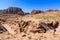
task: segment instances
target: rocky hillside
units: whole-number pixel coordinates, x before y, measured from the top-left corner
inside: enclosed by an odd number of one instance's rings
[[[31,14],[36,14],[43,13],[43,11],[39,10],[32,10]]]
[[[26,13],[26,15],[23,15],[25,13],[20,9],[19,8],[12,8],[11,6],[10,8],[6,9],[7,10],[7,13],[5,13],[3,15],[2,10],[0,11],[2,14],[0,14],[0,38],[1,40],[60,40],[60,11],[57,11],[55,10],[55,11],[51,11],[51,10],[45,11],[45,12],[43,12],[39,10],[33,10],[30,15],[29,13]],[[22,15],[24,16],[20,16],[20,15],[18,15],[18,14],[20,11],[23,13]],[[19,10],[17,11],[17,10]],[[12,11],[11,10],[12,10]],[[6,11],[5,11],[6,12]],[[7,14],[8,13],[8,14]],[[17,13],[17,14],[16,13]],[[21,14],[21,13],[20,14]],[[32,15],[33,14],[33,15]]]
[[[4,14],[2,13],[7,14],[17,14],[22,15],[33,14],[38,14],[46,12],[59,12],[59,10],[55,9],[57,10],[50,9],[45,11],[37,10],[33,10],[29,13],[30,12],[26,13],[20,8],[16,7],[8,7],[7,9],[1,10],[0,9],[0,13]]]

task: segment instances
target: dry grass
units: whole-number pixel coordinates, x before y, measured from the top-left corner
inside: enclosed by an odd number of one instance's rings
[[[32,14],[28,15],[22,16],[15,14],[0,14],[0,17],[7,18],[18,18],[16,17],[24,18],[28,18],[32,17],[30,18],[41,19],[60,19],[59,16],[60,18],[60,12],[46,12],[44,13],[40,14],[42,13],[38,14],[33,15],[35,14],[30,15]]]
[[[0,18],[6,18],[7,19],[7,23],[11,23],[12,22],[17,18],[21,19],[22,20],[32,20],[33,22],[33,20],[37,22],[37,21],[42,20],[40,21],[45,21],[49,22],[47,21],[58,20],[60,23],[60,12],[46,12],[43,14],[38,14],[30,15],[32,14],[28,15],[22,16],[15,14],[0,14]],[[15,34],[17,35],[12,36],[8,34],[8,35],[4,33],[2,34],[0,34],[0,40],[2,36],[4,38],[1,40],[6,40],[4,39],[8,40],[8,38],[9,36],[10,38],[9,39],[12,40],[60,40],[60,26],[58,29],[57,27],[56,37],[53,36],[53,31],[50,30],[46,33],[44,34],[43,32],[43,36],[42,38],[42,33],[40,34],[41,33],[37,33],[33,34],[35,33],[31,33],[28,35],[27,33],[26,37],[21,37],[23,36],[21,35],[25,33]],[[31,36],[30,37],[30,38],[27,37]],[[24,31],[24,30],[23,29],[23,31]]]

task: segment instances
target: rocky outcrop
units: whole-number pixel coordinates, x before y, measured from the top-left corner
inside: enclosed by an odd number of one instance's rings
[[[10,7],[4,10],[0,10],[0,13],[12,14],[17,14],[24,15],[24,13],[21,8],[14,7]]]
[[[36,10],[32,10],[31,14],[35,14],[42,13],[44,11]]]
[[[5,22],[6,22],[6,19],[2,18],[0,18],[0,21]]]
[[[37,33],[35,32],[41,33],[41,32],[45,33],[46,32],[50,29],[53,30],[51,29],[55,29],[59,26],[59,22],[58,21],[54,21],[53,23],[53,21],[49,23],[47,22],[48,23],[42,22],[37,23],[32,21],[24,21],[22,20],[20,25],[21,29],[22,30],[25,32],[32,32]],[[21,32],[22,32],[23,31],[21,31]]]
[[[45,22],[39,21],[35,22],[37,21],[28,20],[28,21],[23,20],[17,21],[15,20],[13,23],[9,24],[1,24],[5,27],[2,29],[6,28],[4,29],[8,29],[7,30],[10,34],[14,34],[22,32],[28,33],[32,32],[33,33],[38,33],[36,32],[41,33],[46,33],[49,29],[52,30],[53,28],[53,30],[57,28],[59,26],[59,22],[57,21]]]
[[[4,28],[2,24],[3,23],[7,22],[6,21],[6,19],[2,18],[0,18],[0,33],[6,32],[8,30]]]
[[[46,12],[58,12],[60,10],[55,9],[57,10],[48,9],[50,10],[46,10]]]
[[[2,33],[7,31],[7,29],[5,29],[0,23],[0,33]]]

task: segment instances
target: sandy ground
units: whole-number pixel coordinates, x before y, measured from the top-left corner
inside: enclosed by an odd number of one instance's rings
[[[7,32],[0,34],[0,40],[60,40],[60,27],[58,27],[56,33],[55,37],[53,34],[53,30],[50,30],[45,33],[28,33],[30,34],[24,33],[20,33],[15,35],[11,35],[8,33]]]
[[[53,34],[53,30],[50,30],[45,33],[27,33],[29,34],[25,33],[21,33],[14,35],[9,34],[8,32],[2,33],[0,35],[0,40],[60,40],[60,27],[59,27],[58,26],[55,36]],[[30,21],[32,19],[33,21],[36,20],[37,23],[37,20],[35,19],[31,18],[29,18]],[[27,19],[24,21],[27,21],[29,19],[24,18],[23,19]],[[60,26],[60,23],[59,25]]]

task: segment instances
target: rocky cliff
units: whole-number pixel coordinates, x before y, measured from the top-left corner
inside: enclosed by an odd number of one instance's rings
[[[24,15],[24,13],[21,8],[15,7],[9,7],[9,8],[2,10],[0,10],[0,13],[11,14],[17,14]]]

